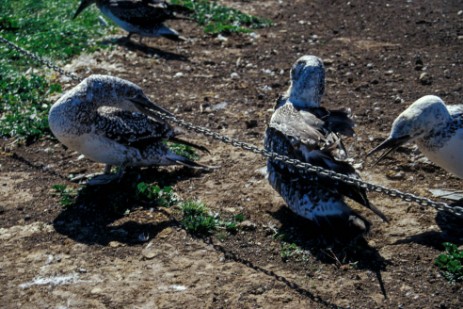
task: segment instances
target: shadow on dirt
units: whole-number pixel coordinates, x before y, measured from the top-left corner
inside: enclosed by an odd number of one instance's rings
[[[379,253],[375,248],[369,246],[367,242],[363,236],[353,236],[348,233],[340,234],[330,234],[328,230],[321,231],[318,225],[295,214],[291,210],[286,207],[282,207],[276,212],[270,214],[275,218],[280,221],[282,225],[278,232],[280,240],[289,243],[294,243],[301,249],[309,251],[315,258],[324,263],[329,264],[333,264],[339,267],[346,265],[359,269],[366,269],[376,274],[383,296],[387,299],[387,295],[381,275],[381,271],[385,270],[388,263]]]
[[[284,284],[289,288],[294,291],[298,293],[302,296],[306,297],[324,307],[329,308],[338,308],[342,309],[343,307],[338,306],[323,299],[318,296],[316,296],[308,290],[305,289],[296,283],[272,271],[256,265],[250,261],[240,257],[238,255],[222,246],[215,243],[213,241],[211,238],[201,238],[205,243],[212,246],[215,250],[222,253],[226,259],[242,264],[256,271],[267,275]]]
[[[441,231],[430,231],[411,236],[404,239],[399,240],[393,244],[415,243],[434,248],[440,251],[444,250],[443,243],[446,242],[450,242],[459,245],[463,245],[463,219],[453,214],[446,211],[439,211],[436,215],[435,220]]]
[[[200,171],[183,168],[171,171],[152,169],[145,169],[139,172],[129,171],[119,183],[97,186],[83,186],[78,192],[75,202],[68,206],[54,219],[53,224],[56,231],[78,242],[88,244],[99,244],[105,246],[114,241],[130,245],[144,243],[146,239],[155,237],[159,232],[168,227],[179,225],[175,220],[164,215],[160,212],[154,210],[160,206],[142,201],[137,196],[137,185],[141,180],[146,183],[156,182],[161,188],[173,185],[177,182],[186,179],[190,179],[200,174]],[[125,214],[133,212],[139,209],[153,209],[152,216],[148,218],[140,218],[140,221],[152,221],[155,223],[142,223],[131,221],[124,221]],[[114,224],[119,219],[120,223]]]
[[[131,40],[127,39],[127,37],[123,37],[119,38],[114,38],[102,41],[103,44],[115,44],[120,46],[125,47],[129,50],[135,52],[141,52],[147,55],[154,56],[161,58],[166,60],[189,61],[187,56],[182,55],[166,51],[161,50],[157,48],[150,47],[142,43],[138,43]]]

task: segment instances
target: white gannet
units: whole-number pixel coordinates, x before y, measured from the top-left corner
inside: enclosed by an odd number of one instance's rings
[[[112,165],[121,167],[120,172],[116,175],[101,176],[92,183],[97,184],[108,183],[122,176],[125,167],[130,167],[160,165],[183,165],[195,168],[207,168],[171,151],[165,143],[169,141],[177,142],[194,147],[203,151],[208,151],[204,148],[176,138],[173,128],[168,124],[155,116],[150,117],[150,110],[158,111],[171,115],[168,111],[150,101],[139,86],[131,82],[116,77],[103,75],[92,75],[66,93],[56,102],[52,106],[49,113],[49,125],[52,132],[59,141],[69,148],[83,154],[91,160],[106,164],[105,174],[109,173]]]
[[[320,59],[314,56],[303,56],[296,61],[291,70],[291,84],[286,94],[279,98],[267,129],[265,140],[265,150],[286,156],[356,178],[360,178],[354,169],[346,160],[348,156],[338,133],[350,136],[354,134],[353,128],[354,124],[347,110],[328,110],[320,106],[320,100],[324,93],[325,73],[323,63]],[[355,186],[300,171],[296,167],[277,161],[269,160],[267,165],[268,173],[268,179],[271,185],[282,197],[293,212],[318,224],[321,229],[329,233],[355,236],[368,231],[370,224],[367,220],[352,210],[345,202],[343,197],[346,196],[371,209],[386,222],[386,217],[367,200],[366,191]]]
[[[398,116],[393,123],[389,137],[383,142],[367,154],[370,155],[378,151],[386,149],[385,153],[380,156],[379,161],[402,144],[415,141],[419,149],[427,158],[447,171],[463,179],[463,105],[452,105],[446,106],[442,99],[433,95],[427,95],[417,100]]]
[[[143,36],[150,37],[154,37],[161,36],[175,41],[184,40],[175,30],[164,25],[163,22],[172,19],[190,19],[181,15],[187,15],[193,12],[189,9],[180,5],[174,5],[162,0],[81,0],[81,3],[74,15],[73,19],[77,17],[83,10],[92,4],[95,3],[102,13],[112,20],[120,27],[128,32],[128,40],[134,34],[140,35],[140,41]]]

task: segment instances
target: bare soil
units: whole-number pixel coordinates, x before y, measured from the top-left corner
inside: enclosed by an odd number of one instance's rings
[[[139,173],[131,173],[120,187],[90,188],[69,182],[69,174],[102,172],[102,165],[79,158],[79,154],[65,149],[52,138],[45,138],[30,145],[13,146],[13,140],[3,140],[0,156],[0,285],[1,306],[5,308],[300,308],[348,307],[355,308],[461,308],[463,304],[463,284],[446,282],[433,263],[446,240],[463,245],[462,222],[435,210],[374,193],[369,194],[371,201],[392,220],[389,224],[383,223],[370,212],[352,205],[372,221],[372,231],[360,243],[331,250],[318,241],[316,230],[288,210],[279,196],[269,186],[261,171],[266,161],[257,155],[187,132],[184,137],[208,147],[212,154],[201,157],[200,163],[221,167],[207,174],[180,168],[145,169]],[[226,1],[227,5],[275,21],[272,27],[255,31],[255,35],[230,35],[224,39],[205,35],[198,25],[185,21],[170,22],[190,41],[178,43],[162,39],[144,39],[144,45],[115,40],[115,48],[77,59],[72,65],[80,74],[105,73],[128,79],[142,86],[150,97],[182,118],[229,136],[261,146],[264,132],[276,98],[288,87],[289,69],[296,59],[305,54],[316,54],[325,61],[327,72],[327,92],[322,103],[329,108],[350,107],[355,116],[357,136],[346,142],[363,178],[375,183],[429,197],[429,188],[461,189],[461,181],[424,159],[411,144],[378,165],[372,166],[372,159],[365,160],[365,153],[387,136],[392,120],[414,100],[426,94],[438,94],[449,104],[463,103],[463,5],[459,0],[387,1],[270,1]],[[176,208],[152,208],[133,202],[134,185],[138,180],[173,186],[182,199],[200,199],[225,219],[242,212],[248,220],[235,235],[220,230],[210,237],[196,237],[181,228]],[[81,189],[75,204],[64,209],[51,188],[55,183]],[[283,241],[296,244],[299,250],[287,259],[282,259]],[[62,81],[65,88],[73,86],[72,81]]]

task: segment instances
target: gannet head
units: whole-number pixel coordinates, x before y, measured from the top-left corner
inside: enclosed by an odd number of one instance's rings
[[[391,131],[389,137],[379,145],[368,153],[368,156],[376,152],[384,149],[388,149],[378,160],[378,162],[388,154],[396,149],[403,144],[426,136],[434,130],[438,130],[446,126],[451,119],[451,116],[444,103],[439,97],[432,95],[428,95],[419,99],[412,104],[396,118],[392,125]]]
[[[94,3],[96,3],[96,0],[81,0],[80,6],[78,8],[73,17],[74,20],[83,10],[89,6]]]
[[[91,75],[85,79],[82,83],[85,89],[86,101],[91,102],[96,102],[100,106],[110,106],[120,108],[126,110],[133,111],[137,110],[151,115],[155,117],[157,116],[150,114],[150,110],[158,111],[168,115],[172,115],[170,112],[151,101],[144,93],[142,89],[138,85],[126,80],[112,76],[104,75]]]
[[[291,85],[288,91],[289,100],[296,108],[313,107],[319,107],[321,99],[324,93],[325,85],[325,72],[323,63],[321,59],[315,56],[309,55],[305,55],[298,59],[293,66],[291,70]]]

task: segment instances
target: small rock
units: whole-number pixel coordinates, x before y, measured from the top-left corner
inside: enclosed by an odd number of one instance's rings
[[[110,243],[109,241],[109,246],[113,248],[121,247],[123,245],[119,242],[115,241],[111,241]]]
[[[386,177],[389,179],[394,180],[403,180],[405,177],[405,173],[401,171],[399,172],[390,171],[386,173]]]
[[[257,227],[257,225],[249,220],[244,220],[238,224],[238,227],[239,229],[251,231],[256,229]]]
[[[158,252],[156,247],[151,241],[142,251],[141,253],[144,258],[147,259],[152,259],[157,256]]]
[[[91,290],[91,294],[101,294],[103,290],[99,287],[96,287]]]
[[[432,83],[432,78],[428,73],[425,72],[421,73],[421,74],[419,78],[419,82],[420,81],[422,85],[431,85]]]
[[[230,74],[230,78],[233,79],[239,79],[240,77],[238,73],[234,72]]]
[[[224,101],[224,102],[219,103],[213,106],[212,106],[211,110],[214,111],[216,111],[224,109],[228,106],[228,103]]]

